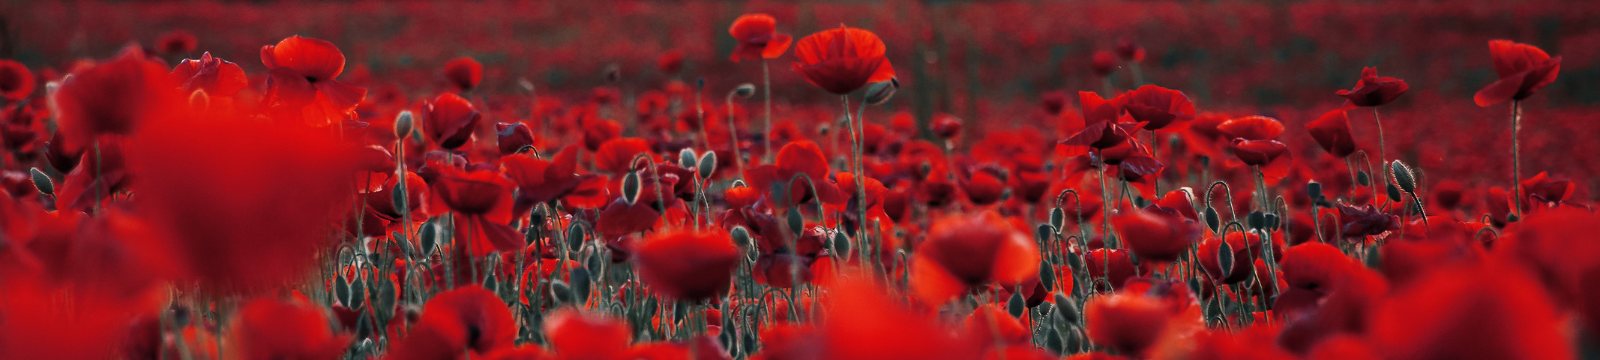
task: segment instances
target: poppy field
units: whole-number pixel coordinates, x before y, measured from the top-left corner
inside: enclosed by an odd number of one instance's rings
[[[738,359],[1600,359],[1600,2],[1584,1],[821,1],[126,1],[0,2],[0,359],[554,359],[569,360]]]

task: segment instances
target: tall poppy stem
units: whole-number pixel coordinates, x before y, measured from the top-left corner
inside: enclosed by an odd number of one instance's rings
[[[763,80],[763,88],[765,100],[765,130],[762,137],[765,147],[763,158],[766,162],[770,163],[774,155],[772,151],[772,140],[771,138],[773,129],[772,120],[772,99],[771,95],[769,66],[767,61],[764,57],[762,60]]]
[[[1519,219],[1524,216],[1522,202],[1520,179],[1520,156],[1518,136],[1521,114],[1520,100],[1513,100],[1512,107],[1511,145],[1513,172],[1513,204]]]
[[[742,157],[740,154],[738,137],[735,123],[733,103],[734,93],[729,93],[726,99],[726,106],[728,110],[728,123],[730,135],[731,147],[731,153],[736,163],[736,167],[741,177],[745,173]],[[706,131],[704,125],[702,125],[702,131]],[[707,143],[709,150],[709,137]]]
[[[1161,197],[1160,184],[1162,171],[1157,171],[1154,179],[1153,194],[1148,195],[1153,199],[1157,199]],[[1156,130],[1150,130],[1151,156],[1153,158],[1159,160],[1157,153],[1158,144]]]
[[[1379,116],[1378,109],[1375,105],[1373,108],[1374,120],[1379,138],[1380,165],[1387,167],[1387,161],[1383,128],[1380,117]],[[1379,175],[1386,187],[1391,183],[1388,171],[1384,171]],[[1394,201],[1394,199],[1390,199],[1389,201]]]
[[[1102,221],[1103,225],[1103,231],[1102,235],[1104,244],[1107,249],[1113,249],[1111,238],[1111,225],[1110,223],[1111,209],[1116,204],[1103,204],[1102,200],[1103,217]],[[1100,182],[1102,193],[1101,195],[1103,200],[1108,198],[1109,191],[1106,180],[1106,169],[1107,165],[1104,163],[1103,154],[1099,154],[1101,155],[1099,167]]]

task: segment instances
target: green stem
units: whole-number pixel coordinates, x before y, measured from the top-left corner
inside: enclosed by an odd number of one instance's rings
[[[772,101],[770,83],[770,76],[768,68],[767,60],[763,58],[762,61],[763,79],[763,83],[765,102],[765,131],[763,135],[763,141],[765,145],[764,157],[769,164],[774,155],[772,151]]]
[[[1513,204],[1519,219],[1524,217],[1520,181],[1520,156],[1518,134],[1520,127],[1521,109],[1519,100],[1513,100],[1512,107],[1512,118],[1511,135],[1512,143],[1511,148],[1512,152],[1513,176]]]

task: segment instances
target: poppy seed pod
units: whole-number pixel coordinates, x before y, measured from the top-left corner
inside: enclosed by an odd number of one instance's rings
[[[888,81],[876,82],[868,85],[865,95],[865,100],[868,104],[875,105],[879,105],[885,103],[893,97],[900,86],[897,78],[892,77]]]
[[[412,112],[408,110],[406,110],[399,113],[394,124],[394,132],[397,137],[402,139],[408,137],[412,132],[414,128],[414,116]]]
[[[753,84],[749,83],[745,83],[738,86],[732,93],[732,95],[737,96],[741,98],[748,98],[754,94],[755,88]]]

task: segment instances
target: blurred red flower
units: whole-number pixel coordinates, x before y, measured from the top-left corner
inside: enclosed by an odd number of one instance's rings
[[[1024,232],[1016,228],[1011,222],[993,212],[982,212],[977,214],[952,216],[934,222],[929,229],[927,239],[917,246],[912,263],[912,282],[918,295],[930,303],[938,304],[971,288],[991,283],[1016,284],[1038,274],[1040,256],[1036,243]]]
[[[1348,115],[1346,109],[1336,109],[1323,115],[1316,120],[1306,124],[1305,127],[1317,144],[1332,155],[1339,158],[1344,158],[1355,152],[1356,147],[1351,130]]]
[[[1162,263],[1176,261],[1200,235],[1200,227],[1192,221],[1176,215],[1155,211],[1133,210],[1113,215],[1112,224],[1131,252],[1139,257],[1141,261],[1151,261]]]
[[[556,309],[544,322],[543,329],[549,346],[555,354],[555,358],[565,360],[612,359],[621,359],[629,351],[631,340],[631,331],[627,323],[621,322],[598,313],[592,313],[572,308]]]
[[[1335,94],[1348,100],[1351,105],[1359,107],[1371,107],[1380,106],[1391,102],[1406,92],[1410,87],[1402,80],[1391,77],[1377,77],[1376,68],[1367,67],[1362,70],[1361,78],[1355,88],[1348,90],[1340,90]]]
[[[833,94],[844,95],[859,89],[870,82],[888,81],[896,75],[885,54],[886,48],[878,36],[867,30],[842,26],[837,29],[827,30],[813,34],[801,39],[796,46],[796,55],[799,60],[791,66],[809,82]]]
[[[634,257],[642,280],[656,292],[678,300],[689,301],[705,300],[728,291],[734,270],[741,258],[739,249],[728,234],[720,231],[702,232],[693,232],[686,230],[653,235],[634,247]]]
[[[1116,57],[1112,52],[1102,50],[1094,53],[1091,60],[1091,70],[1096,76],[1103,77],[1110,75],[1116,68]]]
[[[474,358],[500,350],[511,349],[514,345],[518,331],[517,321],[505,303],[492,291],[478,285],[468,285],[438,294],[426,303],[420,318],[405,337],[399,340],[389,352],[394,360],[454,359],[464,354],[472,354]]]
[[[1521,100],[1531,96],[1535,92],[1554,82],[1560,70],[1561,56],[1552,57],[1542,50],[1536,47],[1507,40],[1491,40],[1489,44],[1492,61],[1499,79],[1480,90],[1474,95],[1474,102],[1480,106],[1485,107],[1509,100]]]
[[[20,100],[28,97],[36,86],[34,77],[30,70],[24,65],[19,62],[8,59],[0,59],[0,98],[12,101]]]
[[[1141,357],[1162,337],[1172,316],[1168,306],[1158,299],[1147,297],[1142,294],[1118,293],[1110,296],[1094,298],[1085,305],[1085,318],[1089,340],[1098,345],[1113,349],[1122,354],[1129,354]]]
[[[329,243],[329,230],[343,209],[349,210],[356,163],[352,149],[337,142],[331,135],[296,124],[274,124],[235,118],[172,116],[150,123],[128,147],[130,170],[140,178],[133,188],[140,213],[151,225],[171,238],[193,276],[212,289],[254,289],[275,285],[309,268],[318,249]]]
[[[204,90],[209,96],[218,97],[230,97],[249,86],[247,77],[241,67],[232,62],[212,57],[210,53],[206,52],[198,59],[185,59],[176,66],[168,76],[173,83],[180,84],[184,93],[191,93],[197,90]]]
[[[738,62],[743,59],[770,59],[780,57],[792,43],[792,38],[789,34],[777,32],[775,19],[770,14],[745,14],[736,19],[730,27],[729,32],[738,42],[730,58],[733,62]]]
[[[525,244],[522,234],[510,226],[513,203],[510,192],[514,185],[499,172],[484,170],[462,170],[449,166],[444,166],[430,187],[430,198],[435,199],[441,206],[457,213],[454,223],[457,241],[469,239],[465,244],[458,244],[458,251],[470,250],[473,257],[480,257],[496,251],[505,252],[520,250]]]
[[[285,301],[265,298],[251,301],[240,309],[228,332],[227,358],[252,360],[293,359],[337,359],[344,353],[351,339],[351,334],[334,334],[328,325],[328,321],[320,310],[310,304],[293,300]]]
[[[162,34],[157,40],[157,52],[161,54],[185,54],[190,53],[196,50],[198,39],[192,34],[187,31],[181,30],[175,30]]]
[[[476,60],[470,57],[460,57],[449,61],[444,65],[443,72],[446,79],[457,91],[464,92],[469,91],[477,87],[483,77],[483,66]]]
[[[177,98],[172,90],[178,88],[169,81],[164,66],[146,59],[142,51],[130,46],[113,59],[78,72],[61,84],[55,95],[57,118],[66,143],[60,145],[70,149],[86,149],[94,137],[100,135],[131,135],[144,123],[154,118],[169,115],[164,112],[172,109]]]

